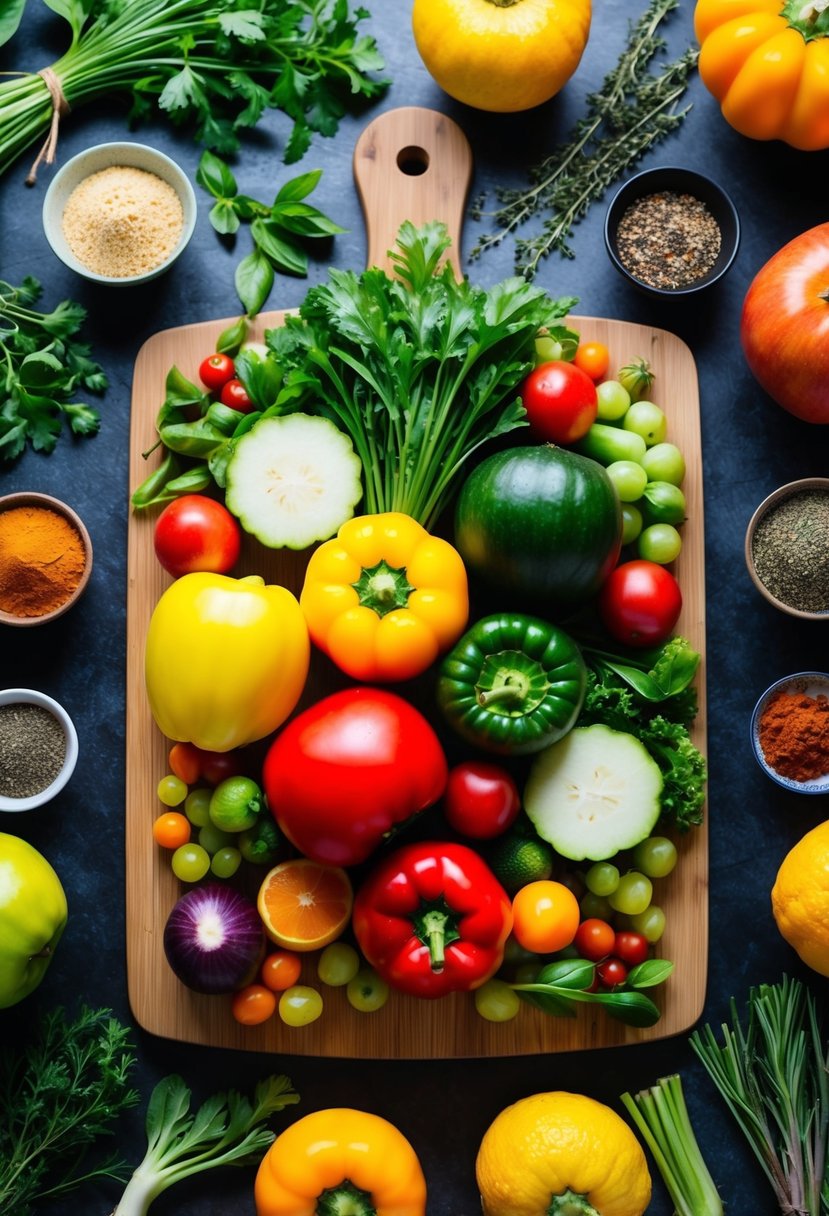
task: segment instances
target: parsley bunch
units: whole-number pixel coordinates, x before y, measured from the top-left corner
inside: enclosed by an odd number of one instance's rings
[[[100,366],[90,358],[90,347],[74,338],[86,316],[85,308],[76,303],[64,300],[50,313],[41,313],[31,307],[41,295],[40,283],[28,276],[18,288],[0,280],[0,459],[10,461],[20,456],[29,441],[36,451],[48,453],[55,447],[65,419],[74,435],[83,436],[96,434],[101,426],[98,410],[72,399],[79,389],[100,393],[106,388],[107,382]]]
[[[113,93],[131,95],[130,121],[146,118],[157,105],[176,124],[194,124],[198,141],[225,154],[239,148],[239,129],[255,126],[267,108],[280,109],[294,121],[284,152],[285,162],[298,161],[308,148],[313,132],[333,136],[348,105],[358,98],[374,98],[387,83],[368,75],[384,67],[373,37],[358,33],[358,24],[369,15],[364,9],[349,10],[348,0],[261,0],[257,5],[240,0],[59,0],[46,1],[68,21],[73,39],[67,52],[50,67],[70,107]],[[0,83],[0,173],[4,172],[20,153],[48,132],[52,117],[53,99],[41,74],[31,73]],[[11,36],[15,22],[0,22],[0,42]],[[24,4],[17,0],[15,11],[22,13]]]

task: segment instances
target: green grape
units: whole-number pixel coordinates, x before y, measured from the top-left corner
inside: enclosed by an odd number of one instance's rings
[[[644,911],[631,917],[631,927],[645,937],[648,942],[652,944],[660,940],[664,931],[666,920],[665,913],[661,907],[652,904]]]
[[[579,904],[581,919],[595,918],[608,921],[613,919],[613,910],[607,897],[598,895],[588,891],[582,898]]]
[[[492,979],[474,991],[474,1002],[477,1013],[486,1020],[495,1023],[501,1023],[511,1020],[518,1014],[521,1003],[519,996],[508,984],[501,980]]]
[[[183,882],[196,882],[203,878],[210,868],[210,857],[206,850],[199,844],[192,842],[181,846],[174,851],[171,858],[171,867],[175,875]]]
[[[664,523],[657,523],[644,528],[637,540],[637,552],[641,558],[662,565],[667,565],[678,557],[682,547],[682,539],[679,532],[673,525]]]
[[[347,985],[356,975],[359,970],[361,961],[358,952],[348,943],[336,942],[325,947],[318,960],[317,973],[321,982],[331,987],[341,987]]]
[[[242,860],[240,851],[236,847],[226,846],[218,849],[212,856],[210,866],[211,871],[216,877],[224,879],[232,877],[238,870]]]
[[[648,477],[641,465],[631,460],[617,460],[606,467],[606,472],[613,483],[621,503],[633,503],[640,499],[645,491],[648,481]]]
[[[349,982],[346,987],[347,998],[352,1007],[361,1012],[375,1012],[384,1006],[389,996],[389,986],[372,968],[363,968]]]
[[[287,1025],[293,1027],[300,1027],[312,1023],[321,1016],[323,1009],[323,1000],[321,994],[315,989],[302,985],[295,985],[282,992],[278,1005],[279,1018]]]
[[[666,837],[655,836],[647,838],[638,844],[633,852],[633,862],[641,872],[650,878],[659,878],[664,877],[671,873],[677,864],[677,850],[673,842]]]
[[[159,781],[157,788],[157,794],[159,799],[165,806],[172,807],[178,806],[185,801],[188,793],[188,787],[181,779],[172,774],[168,774]]]
[[[561,360],[563,351],[561,343],[557,340],[548,335],[543,335],[535,339],[535,361],[537,366],[544,363]]]
[[[220,850],[233,844],[234,836],[217,828],[211,822],[198,829],[198,841],[209,854],[214,855]]]
[[[597,418],[604,422],[613,422],[623,418],[630,407],[631,403],[630,395],[620,382],[615,380],[608,380],[597,385]]]
[[[643,527],[643,518],[642,513],[636,505],[624,502],[622,506],[622,544],[627,545],[636,541]]]
[[[620,876],[618,868],[610,862],[596,862],[590,867],[585,876],[585,881],[588,891],[598,896],[610,896],[617,888],[620,881]]]
[[[651,447],[664,441],[667,433],[667,422],[665,414],[661,407],[650,401],[642,400],[633,403],[625,414],[622,423],[623,428],[638,434],[644,439],[647,447]]]
[[[184,804],[184,810],[187,818],[194,826],[203,827],[209,823],[209,805],[213,790],[206,788],[194,788],[188,795]]]
[[[535,983],[542,968],[537,961],[535,963],[525,962],[515,969],[514,978],[514,983]]]
[[[652,883],[647,876],[637,871],[630,871],[620,877],[618,888],[608,898],[611,906],[614,910],[631,916],[635,916],[645,911],[650,904],[652,896]]]
[[[641,461],[650,481],[665,481],[677,486],[681,486],[686,470],[685,461],[679,448],[671,442],[661,442],[647,449]]]

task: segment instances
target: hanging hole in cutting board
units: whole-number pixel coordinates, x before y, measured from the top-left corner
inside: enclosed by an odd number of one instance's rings
[[[408,176],[419,176],[425,173],[429,166],[429,155],[425,148],[414,146],[409,146],[400,150],[397,155],[397,164],[402,173]]]

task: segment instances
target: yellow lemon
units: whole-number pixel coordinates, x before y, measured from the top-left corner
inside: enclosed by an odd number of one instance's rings
[[[829,820],[810,831],[790,850],[780,867],[771,894],[772,910],[780,933],[807,965],[822,975],[829,976]]]
[[[643,1150],[628,1124],[610,1108],[584,1095],[555,1091],[531,1095],[506,1108],[497,1116],[484,1135],[477,1158],[476,1174],[484,1216],[538,1216],[543,1212],[581,1212],[598,1216],[643,1216],[651,1197],[651,1180]]]

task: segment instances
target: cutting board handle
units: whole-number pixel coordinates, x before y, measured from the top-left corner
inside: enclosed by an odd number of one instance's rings
[[[464,209],[472,174],[472,153],[465,134],[455,122],[440,112],[420,107],[401,107],[383,113],[366,126],[356,143],[353,160],[354,175],[367,229],[367,265],[392,270],[389,254],[402,221],[411,220],[417,227],[431,220],[441,220],[446,224],[452,243],[447,256],[458,277],[462,276],[460,257]]]

